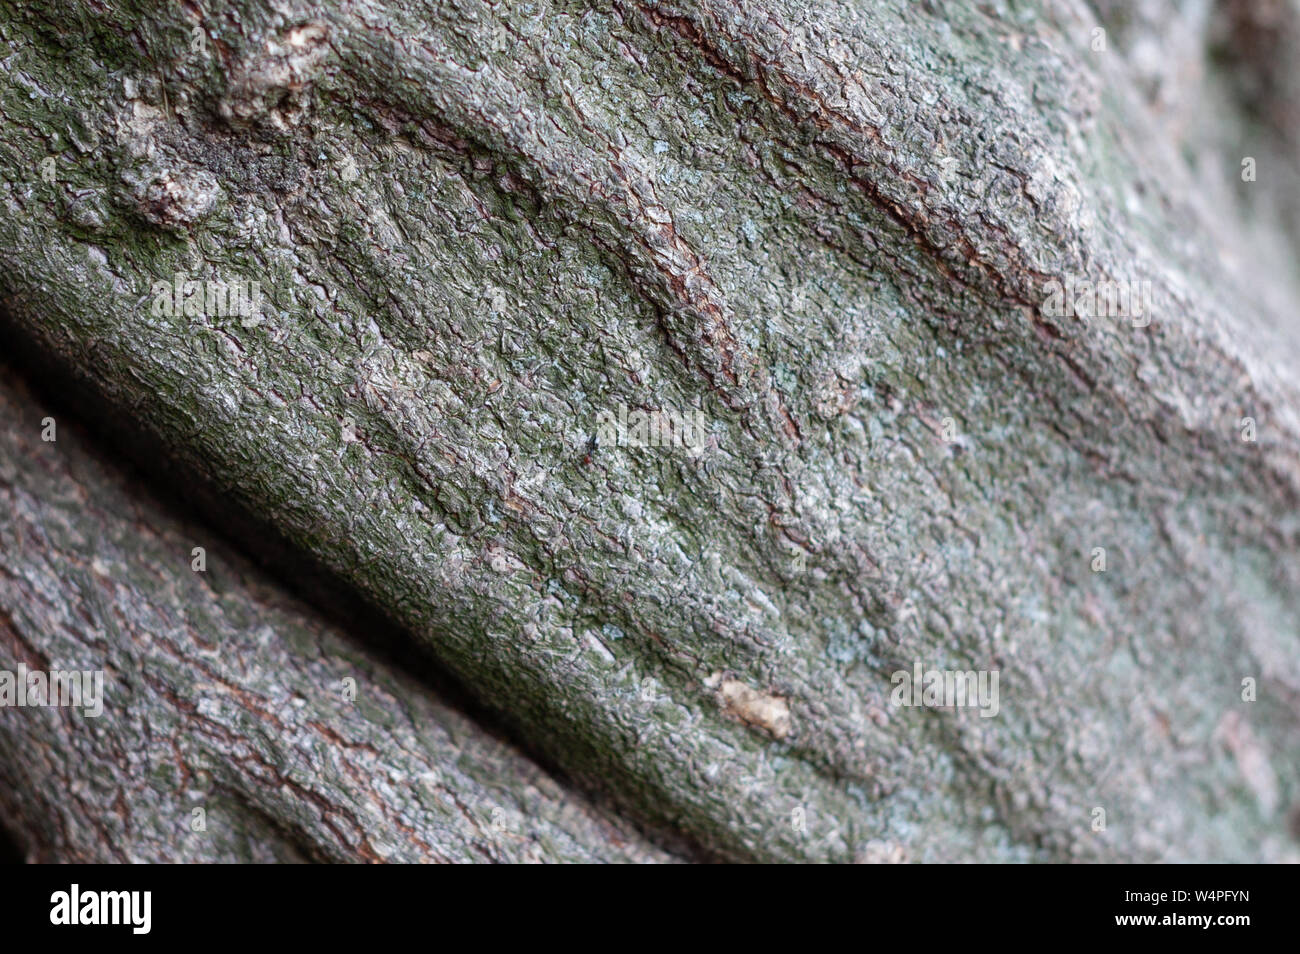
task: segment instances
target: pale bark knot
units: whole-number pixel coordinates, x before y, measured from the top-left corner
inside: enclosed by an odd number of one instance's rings
[[[206,217],[216,205],[220,189],[214,177],[202,169],[186,167],[160,170],[136,180],[134,194],[138,211],[148,221],[158,227],[175,230],[187,228]]]
[[[222,117],[229,122],[242,124],[266,117],[277,127],[293,126],[301,117],[303,110],[298,98],[316,79],[321,65],[329,53],[329,28],[325,23],[313,21],[295,26],[274,39],[267,40],[261,53],[246,59],[234,70],[229,90],[218,107]]]
[[[726,714],[753,728],[763,729],[776,740],[784,739],[791,731],[791,719],[789,705],[784,697],[756,690],[737,679],[716,672],[704,683],[708,688],[713,689],[719,705]]]

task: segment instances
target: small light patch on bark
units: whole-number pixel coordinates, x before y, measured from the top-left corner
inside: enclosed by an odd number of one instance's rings
[[[305,111],[299,97],[312,86],[329,51],[329,29],[325,23],[309,22],[294,27],[275,39],[266,39],[261,52],[248,58],[234,70],[228,92],[219,105],[220,115],[229,122],[242,125],[264,117],[281,130],[297,124]]]
[[[759,691],[734,678],[716,672],[705,683],[708,688],[713,689],[719,704],[725,713],[741,721],[750,727],[762,729],[777,740],[784,739],[791,731],[791,719],[789,707],[785,698],[778,695]]]
[[[163,229],[184,230],[209,215],[217,203],[219,188],[214,178],[204,170],[186,166],[176,168],[157,168],[147,170],[142,174],[126,177],[131,188],[136,210],[150,223]]]

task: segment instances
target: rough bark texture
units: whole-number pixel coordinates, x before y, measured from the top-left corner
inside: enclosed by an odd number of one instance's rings
[[[43,443],[33,423],[45,415],[28,394],[0,384],[0,509],[8,516],[0,531],[0,669],[107,670],[103,714],[87,717],[78,710],[32,707],[0,709],[0,810],[38,861],[625,861],[663,860],[666,855],[583,805],[521,756],[436,700],[408,676],[377,663],[308,608],[285,599],[240,557],[212,544],[211,534],[173,520],[142,491],[86,454],[78,432],[65,425],[55,443]],[[193,571],[191,549],[198,538],[207,542],[204,572]]]
[[[814,4],[720,0],[568,2],[0,3],[4,63],[0,287],[18,333],[385,612],[543,756],[650,828],[673,833],[718,858],[770,860],[1294,860],[1287,813],[1300,796],[1300,523],[1300,391],[1296,387],[1295,101],[1276,75],[1298,36],[1292,5],[1037,2]],[[1000,714],[892,707],[891,672],[931,667],[1001,670]],[[1150,324],[1061,318],[1043,307],[1053,279],[1150,282]],[[706,417],[703,453],[602,442],[598,415],[622,406]],[[264,305],[256,318],[158,314],[153,282],[258,280]],[[1271,8],[1278,48],[1263,49],[1252,16]],[[176,660],[205,657],[198,637],[172,646]],[[1242,157],[1258,160],[1258,180],[1240,181]]]

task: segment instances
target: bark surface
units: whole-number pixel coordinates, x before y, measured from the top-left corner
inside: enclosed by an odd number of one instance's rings
[[[1292,5],[1050,2],[811,4],[725,0],[562,2],[0,3],[0,42],[10,81],[0,95],[0,290],[17,335],[393,619],[541,756],[639,821],[726,860],[1295,860],[1287,814],[1300,797],[1300,391],[1296,383],[1296,106],[1283,65],[1298,43]],[[891,706],[891,673],[923,667],[1001,672],[999,714]],[[1149,322],[1062,317],[1050,305],[1051,282],[1149,282]],[[261,285],[261,312],[245,317],[162,308],[176,278]],[[602,422],[623,409],[707,422],[703,449],[614,439]],[[176,665],[200,665],[213,638],[173,642]],[[588,837],[554,834],[561,854]]]
[[[0,670],[106,671],[102,712],[40,706],[0,707],[0,815],[17,833],[29,860],[41,862],[456,861],[649,861],[669,858],[628,828],[583,804],[521,755],[443,704],[407,675],[382,664],[312,610],[284,597],[264,575],[212,540],[212,533],[172,518],[143,489],[87,452],[83,434],[66,424],[49,443],[32,424],[46,415],[29,393],[0,384],[0,539]],[[194,570],[193,542],[205,540],[203,571]]]

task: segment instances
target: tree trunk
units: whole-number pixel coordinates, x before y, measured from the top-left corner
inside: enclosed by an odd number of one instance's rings
[[[437,727],[462,724],[399,673],[373,667],[304,605],[282,608],[233,554],[212,556],[206,580],[189,571],[187,536],[158,511],[138,524],[40,498],[106,483],[60,441],[43,446],[32,410],[8,431],[13,460],[4,538],[42,541],[5,559],[6,647],[111,667],[104,731],[30,718],[5,744],[17,836],[59,855],[113,857],[113,791],[144,784],[154,794],[129,811],[132,850],[146,857],[404,857],[669,858],[752,860],[1294,860],[1300,757],[1300,392],[1296,384],[1296,110],[1285,66],[1299,35],[1290,6],[1028,2],[1007,4],[670,2],[119,3],[0,3],[10,82],[4,90],[0,281],[14,342],[54,363],[88,417],[102,400],[112,428],[153,441],[254,524],[267,527],[381,612],[569,786],[613,801],[644,840],[465,726],[462,772],[443,792],[470,807],[456,818],[414,780],[455,760]],[[919,668],[1000,673],[996,711],[896,705],[895,674]],[[228,838],[168,837],[197,790],[185,771],[204,761]],[[38,745],[65,786],[87,786],[75,835],[18,751]],[[527,843],[508,845],[475,834],[497,794]],[[153,541],[137,561],[92,557],[100,535]],[[355,707],[331,694],[345,655],[359,673]],[[182,739],[175,755],[135,734],[157,721]],[[97,636],[109,592],[132,623]],[[212,577],[230,579],[232,611],[213,606]],[[1106,315],[1104,288],[1127,296]]]
[[[41,411],[28,395],[5,384],[0,387],[0,500],[7,518],[0,530],[0,658],[8,671],[105,670],[107,687],[100,713],[80,716],[37,706],[0,710],[0,808],[38,861],[249,861],[258,860],[483,861],[660,860],[667,857],[627,828],[587,807],[519,754],[440,702],[411,677],[375,660],[312,610],[286,598],[242,557],[211,546],[212,535],[167,515],[143,490],[86,453],[81,434],[65,425],[54,442],[42,442],[32,420]],[[200,565],[192,552],[197,539],[206,541]]]

